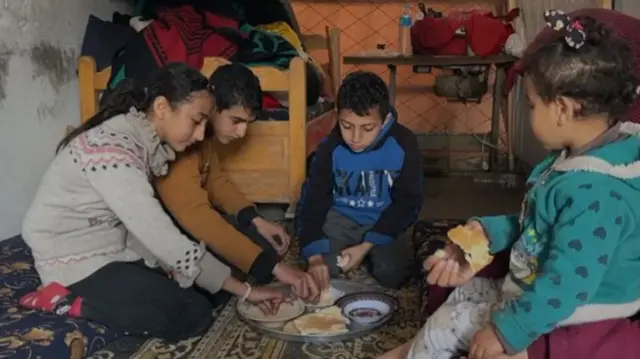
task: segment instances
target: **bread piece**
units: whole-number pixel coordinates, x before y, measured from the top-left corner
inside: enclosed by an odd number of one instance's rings
[[[343,269],[349,264],[350,260],[350,255],[346,254],[348,255],[339,255],[337,258],[337,266],[342,269]]]
[[[331,287],[329,287],[325,289],[320,293],[320,297],[317,303],[310,302],[306,302],[307,305],[313,307],[321,307],[319,308],[325,307],[332,306],[334,303],[336,299],[332,294],[332,292]]]
[[[348,332],[347,324],[350,322],[346,317],[343,316],[339,307],[335,306],[332,306],[313,313],[304,315],[293,320],[293,324],[300,334],[305,335],[333,335]]]
[[[335,301],[335,299],[332,294],[331,289],[330,287],[325,289],[321,292],[320,298],[315,306],[322,307],[327,307],[332,305]]]
[[[483,230],[481,229],[471,230],[466,226],[460,225],[448,231],[447,235],[450,240],[461,248],[465,255],[465,258],[474,272],[478,272],[492,261],[494,257],[490,254],[489,247],[489,242]]]
[[[336,306],[331,306],[326,308],[318,310],[314,313],[319,314],[321,314],[329,316],[333,316],[338,317],[342,319],[347,323],[349,323],[349,319],[343,316],[342,314],[342,310],[340,307]]]
[[[438,258],[446,258],[447,256],[447,252],[446,252],[442,249],[438,249],[433,255],[437,257]]]

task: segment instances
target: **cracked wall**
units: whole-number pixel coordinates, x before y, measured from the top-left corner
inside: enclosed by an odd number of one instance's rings
[[[113,11],[127,10],[128,6],[124,0],[67,0],[63,1],[43,0],[0,0],[0,166],[2,170],[0,178],[0,240],[19,233],[23,216],[31,201],[42,176],[53,157],[56,144],[63,136],[66,125],[77,125],[79,121],[79,103],[76,71],[77,61],[88,16],[93,14],[103,19],[110,19]]]

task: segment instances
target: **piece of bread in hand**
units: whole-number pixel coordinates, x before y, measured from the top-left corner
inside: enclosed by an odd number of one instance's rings
[[[333,295],[331,291],[331,288],[325,288],[321,293],[320,298],[317,303],[313,304],[317,307],[327,307],[333,305],[336,300]]]
[[[461,248],[464,253],[466,261],[468,262],[474,272],[478,272],[492,261],[494,257],[490,254],[489,247],[489,242],[483,230],[480,228],[473,230],[466,226],[460,225],[448,231],[447,235],[449,240]]]
[[[346,254],[344,255],[339,255],[337,258],[337,266],[342,269],[344,269],[349,263],[351,258],[350,255]]]

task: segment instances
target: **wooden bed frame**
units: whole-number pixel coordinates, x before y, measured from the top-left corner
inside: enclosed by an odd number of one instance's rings
[[[292,214],[306,173],[306,160],[308,155],[313,152],[323,138],[332,128],[336,120],[335,109],[307,121],[305,64],[301,58],[297,57],[292,60],[288,71],[280,71],[272,67],[251,67],[252,70],[260,80],[262,89],[268,92],[288,92],[289,110],[289,121],[257,121],[250,124],[245,138],[229,145],[220,154],[223,169],[249,199],[257,203],[289,204],[288,215]],[[111,74],[111,67],[98,72],[93,58],[84,56],[79,59],[78,69],[81,113],[81,121],[84,122],[97,112],[99,93],[105,89]],[[201,71],[207,77],[219,66],[228,63],[225,58],[205,58]]]

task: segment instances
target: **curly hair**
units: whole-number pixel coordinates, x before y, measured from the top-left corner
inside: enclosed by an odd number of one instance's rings
[[[635,59],[629,46],[624,40],[615,35],[607,27],[590,17],[580,17],[573,20],[584,32],[584,44],[577,48],[569,43],[562,31],[558,31],[556,37],[535,49],[524,58],[524,72],[531,80],[539,96],[546,102],[550,102],[560,97],[567,97],[579,102],[582,107],[578,116],[587,116],[597,114],[607,114],[612,120],[618,120],[621,116],[637,98],[638,86],[640,82],[635,71]]]
[[[338,91],[337,100],[337,111],[348,110],[359,116],[368,116],[373,109],[379,112],[381,119],[385,119],[391,109],[389,98],[389,92],[386,84],[379,76],[374,73],[365,71],[357,71],[349,74],[345,77]]]

